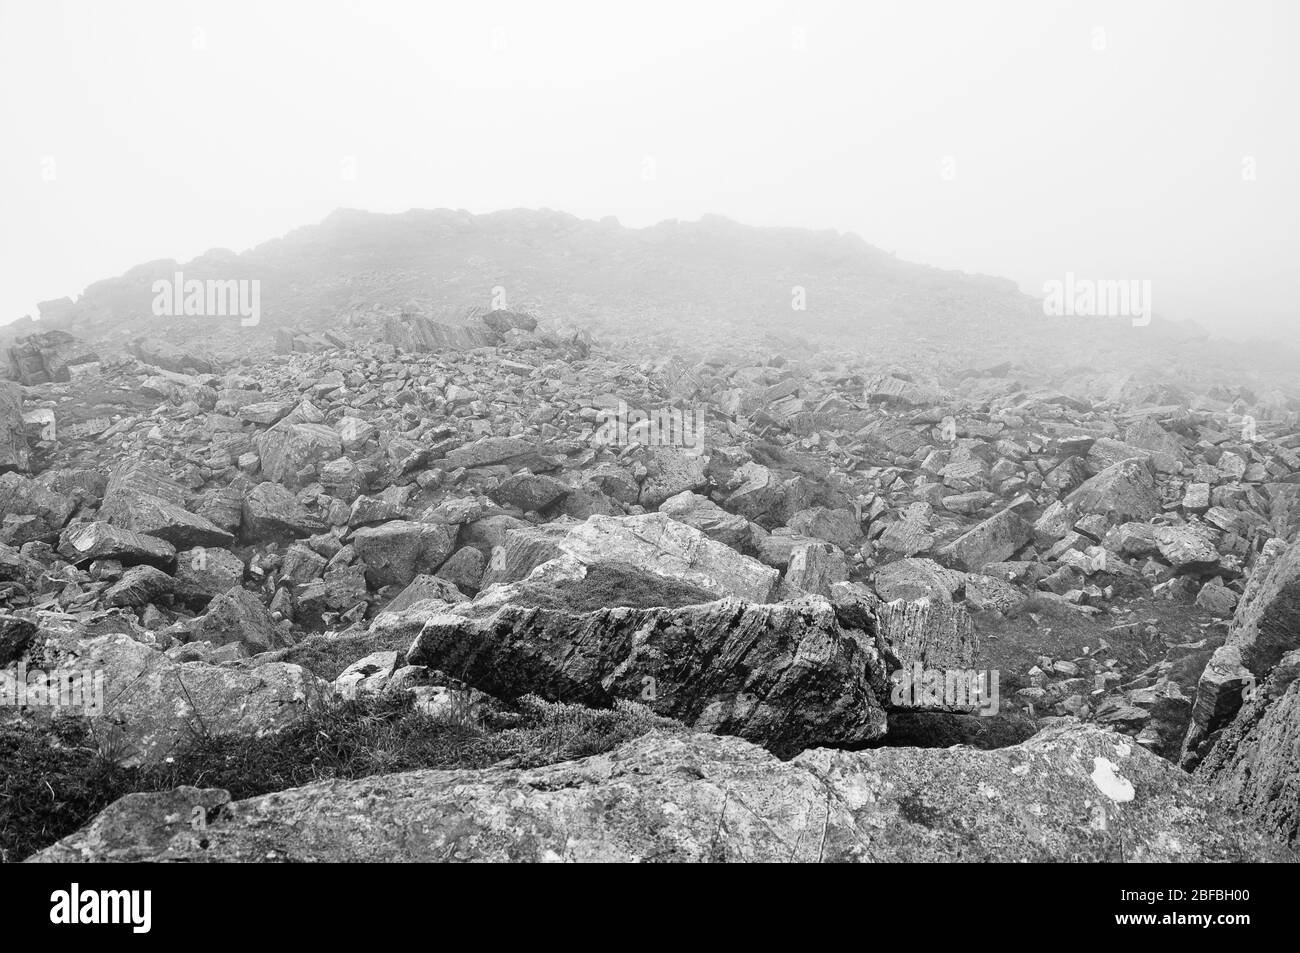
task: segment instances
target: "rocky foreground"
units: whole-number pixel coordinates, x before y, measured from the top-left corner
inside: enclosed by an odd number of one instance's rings
[[[223,790],[192,788],[123,797],[84,829],[30,859],[35,862],[122,861],[315,861],[880,862],[1027,861],[1124,862],[1286,860],[1292,853],[1254,830],[1249,822],[1180,770],[1112,732],[1080,725],[1048,729],[1022,745],[995,750],[898,748],[859,753],[815,748],[783,763],[757,746],[729,737],[651,733],[606,755],[535,770],[423,771],[344,782],[329,781],[233,804]],[[207,822],[200,831],[191,822],[197,809]]]
[[[1283,391],[1074,378],[1067,393],[1030,365],[1008,364],[935,375],[840,354],[790,361],[755,345],[647,358],[513,311],[473,312],[460,322],[407,310],[329,332],[283,329],[256,355],[150,339],[88,341],[58,329],[15,341],[0,404],[0,671],[100,672],[104,707],[83,712],[123,765],[162,765],[192,737],[263,737],[339,701],[409,693],[425,711],[468,727],[508,718],[524,696],[601,709],[631,702],[675,723],[585,759],[543,766],[419,771],[330,780],[239,801],[217,788],[129,794],[33,860],[1224,860],[1289,858],[1300,837],[1300,402]],[[43,725],[56,709],[31,695],[0,708],[0,718]],[[939,672],[925,691],[899,694],[900,673]]]

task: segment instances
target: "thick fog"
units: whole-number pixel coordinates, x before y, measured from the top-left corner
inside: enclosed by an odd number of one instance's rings
[[[1066,275],[1150,281],[1155,313],[1228,333],[1293,334],[1298,244],[1297,61],[1300,7],[1291,2],[1016,2],[610,3],[187,2],[4,0],[0,4],[0,261],[0,322],[33,313],[38,300],[78,294],[87,284],[156,258],[188,259],[216,245],[242,250],[345,207],[370,209],[547,207],[635,226],[715,212],[746,223],[849,230],[904,259],[1012,278],[1031,294]]]

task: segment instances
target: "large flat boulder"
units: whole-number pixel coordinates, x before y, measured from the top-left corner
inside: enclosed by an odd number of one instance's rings
[[[1288,860],[1293,854],[1265,841],[1206,787],[1128,739],[1089,725],[1046,730],[1021,744],[996,750],[891,748],[863,751],[810,750],[787,762],[742,739],[654,730],[609,752],[576,761],[529,769],[501,767],[470,771],[422,770],[347,781],[330,780],[233,803],[225,790],[190,788],[122,797],[79,831],[28,859],[37,862],[135,861],[592,862],[1183,862]],[[195,805],[207,809],[208,829],[197,833],[190,825]]]

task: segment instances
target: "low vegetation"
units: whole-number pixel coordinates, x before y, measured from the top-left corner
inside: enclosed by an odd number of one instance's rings
[[[435,718],[416,707],[410,694],[403,694],[322,705],[285,730],[259,737],[194,735],[161,765],[126,767],[111,742],[83,719],[68,717],[40,720],[18,717],[0,725],[0,862],[16,862],[80,828],[111,802],[128,793],[169,789],[181,785],[224,788],[237,800],[331,778],[349,779],[416,769],[474,769],[492,766],[531,767],[600,754],[654,729],[677,730],[679,726],[634,703],[622,703],[610,710],[594,710],[527,697],[518,701],[512,726],[499,729],[478,727],[459,719]]]

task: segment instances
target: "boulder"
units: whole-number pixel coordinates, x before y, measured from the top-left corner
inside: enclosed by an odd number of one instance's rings
[[[68,382],[81,370],[98,365],[99,357],[92,348],[68,332],[55,330],[18,338],[8,349],[9,372],[13,378],[24,385],[31,386],[52,382]]]
[[[489,436],[449,451],[439,465],[448,471],[463,467],[469,469],[503,464],[513,470],[525,469],[535,471],[547,468],[548,462],[544,460],[535,444],[523,438]]]
[[[221,594],[242,583],[246,568],[243,560],[233,552],[222,549],[195,548],[178,553],[176,559],[175,579],[177,596],[185,598],[189,602],[205,604],[214,596]]]
[[[1216,547],[1214,534],[1203,525],[1184,524],[1171,526],[1157,526],[1154,535],[1157,548],[1164,560],[1179,570],[1204,572],[1212,570],[1218,565],[1219,555]]]
[[[1147,459],[1127,459],[1112,464],[1088,480],[1066,497],[1065,502],[1081,513],[1096,513],[1104,516],[1111,522],[1117,524],[1130,521],[1147,522],[1160,511],[1160,501],[1150,463]]]
[[[962,607],[945,601],[924,599],[915,601],[905,601],[900,599],[875,607],[876,632],[879,645],[891,671],[918,663],[929,669],[943,670],[972,669],[978,650],[978,638],[969,615]]]
[[[1261,563],[1257,565],[1237,608],[1225,643],[1216,650],[1198,683],[1190,727],[1184,745],[1182,761],[1185,767],[1195,767],[1214,744],[1217,732],[1228,726],[1238,714],[1246,695],[1266,679],[1274,666],[1284,655],[1300,647],[1300,545],[1287,546],[1274,539],[1267,546]]]
[[[750,524],[744,517],[728,512],[706,497],[687,490],[669,497],[659,505],[658,511],[679,522],[697,529],[711,539],[733,548],[738,548],[748,541]]]
[[[820,540],[801,544],[792,550],[783,580],[793,593],[806,593],[829,597],[832,584],[848,580],[848,566],[844,554],[830,543]]]
[[[395,520],[378,526],[362,528],[353,534],[352,543],[357,559],[364,565],[366,581],[375,589],[388,585],[407,586],[419,575],[436,572],[451,553],[457,536],[453,528],[443,524],[424,523],[404,520]]]
[[[262,542],[307,537],[324,532],[327,527],[324,520],[308,512],[293,492],[276,483],[262,482],[250,490],[243,499],[240,526],[240,537],[248,542]]]
[[[69,525],[61,535],[58,550],[61,557],[76,565],[84,565],[98,559],[112,559],[127,565],[146,563],[162,568],[169,568],[176,560],[176,548],[164,540],[123,529],[102,521]]]
[[[233,535],[185,508],[185,492],[182,486],[149,464],[134,462],[121,465],[109,479],[99,517],[117,527],[164,540],[179,550],[197,547],[228,547],[234,540]]]
[[[244,670],[197,662],[180,663],[124,634],[110,634],[79,643],[74,656],[60,662],[60,667],[102,673],[102,709],[91,717],[105,739],[117,738],[123,746],[122,763],[127,766],[158,762],[169,755],[178,743],[191,739],[196,732],[212,736],[233,733],[258,735],[277,730],[299,717],[309,705],[328,697],[328,684],[293,664],[271,663]]]
[[[778,572],[707,537],[702,532],[659,513],[622,517],[592,516],[584,523],[511,531],[499,558],[495,553],[482,585],[520,580],[540,564],[565,553],[588,565],[613,562],[634,564],[649,574],[680,580],[723,597],[731,596],[759,604],[770,600],[778,579]]]
[[[11,381],[0,381],[0,471],[12,471],[27,472],[30,467],[30,455],[22,409],[22,386]]]
[[[62,529],[76,508],[74,500],[16,472],[0,473],[0,516],[17,515],[34,517],[38,520],[42,534],[56,534]]]
[[[847,552],[852,550],[861,540],[862,535],[859,523],[852,510],[819,506],[800,510],[794,514],[789,523],[790,528],[802,535],[824,540]]]
[[[282,422],[257,437],[255,441],[263,473],[269,481],[292,487],[316,480],[318,464],[338,457],[342,451],[341,439],[337,431],[324,424]]]
[[[639,501],[645,508],[656,508],[670,498],[684,492],[692,492],[705,488],[709,482],[706,472],[707,458],[698,451],[686,448],[653,448],[648,454],[646,462],[647,476],[641,487]]]
[[[525,512],[547,510],[562,500],[571,491],[568,486],[555,478],[547,475],[537,475],[525,472],[509,477],[491,491],[489,495],[495,501],[503,506],[513,506]]]
[[[1198,767],[1195,775],[1213,785],[1228,805],[1252,821],[1257,828],[1294,847],[1300,846],[1300,789],[1295,780],[1300,768],[1300,649],[1280,658],[1264,684],[1252,687],[1239,713]]]
[[[0,668],[7,666],[21,658],[37,632],[36,624],[27,619],[6,613],[0,613]]]
[[[945,567],[932,560],[923,558],[905,558],[888,564],[876,570],[871,580],[872,586],[881,599],[887,602],[900,599],[913,600],[928,598],[951,602],[956,594],[965,584],[966,574]]]
[[[126,570],[120,579],[108,588],[104,595],[104,601],[107,606],[140,608],[159,599],[172,591],[174,584],[174,577],[151,565],[138,565]]]
[[[1031,541],[1034,533],[1034,527],[1009,507],[983,521],[940,549],[937,555],[940,561],[954,568],[967,571],[976,571],[989,563],[1007,561],[1013,554]]]
[[[470,771],[421,770],[352,780],[329,780],[233,803],[225,790],[190,788],[121,797],[80,830],[28,859],[35,862],[139,861],[346,862],[982,862],[1185,862],[1287,860],[1289,855],[1264,839],[1202,784],[1118,734],[1077,724],[1048,729],[1021,744],[996,750],[893,748],[859,751],[813,750],[786,761],[740,738],[653,730],[604,754],[537,768],[495,767]],[[207,831],[195,832],[190,822],[198,806],[207,813]]]
[[[187,628],[193,641],[207,641],[216,646],[237,641],[247,646],[252,654],[289,647],[293,641],[281,631],[270,612],[257,595],[241,586],[234,586],[227,591],[211,600],[204,615],[194,620]]]
[[[812,598],[794,603],[751,605],[733,599],[683,608],[605,609],[583,613],[505,605],[483,616],[484,608],[473,603],[449,607],[427,621],[408,653],[408,662],[453,673],[478,689],[506,700],[534,693],[548,700],[607,707],[619,699],[638,700],[657,713],[710,732],[743,736],[785,756],[811,746],[860,744],[884,733],[885,719],[870,683],[884,677],[874,648],[863,634],[840,628],[833,608],[826,600]]]
[[[384,608],[384,612],[391,613],[402,612],[417,602],[429,600],[452,603],[458,603],[468,601],[467,597],[451,581],[432,575],[422,574],[417,576],[390,602]]]
[[[758,463],[748,462],[736,469],[732,477],[735,487],[724,501],[726,509],[768,529],[783,525],[800,507],[790,508],[787,502],[788,487],[773,470]]]
[[[466,545],[453,553],[439,569],[437,573],[438,577],[449,582],[457,589],[465,592],[474,593],[478,591],[487,563],[481,551]]]

